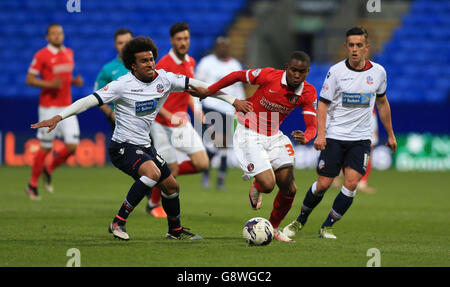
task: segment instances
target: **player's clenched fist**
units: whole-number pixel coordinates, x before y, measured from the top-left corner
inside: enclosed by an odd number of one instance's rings
[[[318,136],[314,142],[314,146],[316,150],[324,150],[326,145],[326,138],[324,137],[320,137]]]

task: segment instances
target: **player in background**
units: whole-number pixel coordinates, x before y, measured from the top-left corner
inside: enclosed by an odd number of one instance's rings
[[[229,105],[224,105],[218,100],[214,98],[207,98],[201,101],[206,121],[210,118],[215,119],[215,116],[220,115],[223,128],[214,130],[214,140],[205,143],[208,155],[210,161],[217,153],[220,157],[220,164],[217,179],[217,188],[222,189],[225,187],[224,182],[227,170],[227,154],[228,150],[232,145],[233,132],[235,116],[235,111],[233,107]],[[213,54],[206,56],[199,61],[196,71],[196,78],[208,83],[213,83],[219,80],[223,77],[232,72],[242,70],[242,65],[234,58],[230,56],[230,40],[225,37],[217,37]],[[223,89],[223,92],[236,97],[241,100],[245,100],[245,93],[244,88],[241,82],[236,83]],[[203,172],[202,180],[202,184],[205,188],[209,186],[209,169]],[[215,126],[209,124],[209,128]],[[211,112],[215,113],[207,115]]]
[[[115,103],[116,126],[109,147],[109,153],[112,163],[118,168],[135,180],[108,229],[113,236],[122,240],[130,240],[125,227],[128,217],[139,203],[154,186],[158,186],[163,192],[162,204],[167,213],[168,230],[166,237],[170,239],[202,239],[202,237],[192,233],[181,225],[180,215],[179,187],[166,162],[155,149],[149,136],[150,128],[158,112],[171,92],[182,92],[190,86],[200,85],[207,86],[206,83],[181,75],[177,75],[160,69],[155,71],[155,61],[157,57],[157,47],[150,38],[142,37],[137,37],[126,44],[123,50],[123,59],[125,67],[131,71],[103,88],[85,97],[78,100],[49,119],[30,126],[35,129],[49,126],[48,133],[72,117],[92,107],[111,102]],[[218,95],[216,96],[235,106],[238,111],[246,112],[251,111],[251,104],[234,98],[228,95]]]
[[[112,81],[115,80],[129,72],[129,70],[124,66],[122,58],[122,50],[126,43],[133,39],[133,33],[129,29],[121,28],[115,31],[114,38],[114,46],[117,52],[117,57],[104,65],[101,70],[97,77],[94,87],[94,91],[98,90],[102,88]],[[115,126],[114,108],[113,104],[109,105],[105,104],[99,107],[105,114],[107,120],[110,124],[113,131]]]
[[[381,120],[388,134],[387,145],[395,153],[397,144],[392,126],[390,106],[386,96],[387,79],[385,70],[382,66],[366,59],[370,48],[367,31],[361,27],[354,27],[347,31],[345,46],[348,58],[332,66],[327,75],[321,90],[317,113],[318,123],[318,131],[314,146],[317,150],[321,151],[317,167],[318,179],[314,182],[306,193],[298,218],[282,230],[289,236],[293,236],[303,228],[312,210],[317,206],[332,183],[334,177],[338,176],[341,169],[344,168],[344,184],[335,199],[332,208],[319,231],[319,237],[337,239],[332,231],[332,227],[335,222],[341,219],[351,205],[356,194],[357,185],[366,172],[367,165],[369,160],[372,130],[371,118],[375,103]]]
[[[201,106],[195,107],[193,97],[189,94],[183,91],[170,94],[167,100],[157,116],[155,122],[152,126],[151,130],[151,134],[155,147],[167,162],[174,176],[197,173],[209,169],[209,159],[200,136],[195,130],[189,120],[188,113],[188,107],[196,114],[201,113]],[[168,54],[161,58],[157,64],[155,69],[162,69],[177,74],[193,78],[196,63],[194,59],[187,54],[190,46],[190,32],[188,24],[181,22],[171,26],[170,31],[170,42],[172,47]],[[146,206],[146,211],[155,217],[166,217],[164,210],[160,205],[161,197],[161,190],[154,188]],[[189,159],[179,164],[177,160],[177,150],[187,155]],[[201,118],[202,116],[196,116],[194,118]]]
[[[72,103],[71,90],[71,85],[75,85],[79,87],[83,86],[83,78],[79,75],[73,79],[72,73],[74,68],[74,52],[69,48],[64,46],[64,36],[63,27],[59,24],[54,23],[47,26],[46,37],[48,45],[40,50],[35,54],[27,73],[26,80],[27,85],[41,88],[39,103],[38,114],[39,120],[43,120],[57,113]],[[69,156],[75,153],[79,140],[80,133],[79,126],[76,116],[60,125],[57,129],[50,133],[46,133],[43,129],[37,130],[37,137],[40,141],[40,148],[35,156],[32,165],[32,173],[26,191],[30,199],[40,199],[38,192],[38,179],[43,172],[44,188],[50,193],[55,192],[51,180],[51,176],[55,168],[64,163]],[[57,136],[63,137],[65,145],[62,150],[53,155],[53,158],[49,165],[45,166],[46,158],[52,148],[53,139]]]
[[[279,190],[274,200],[273,207],[269,220],[274,227],[274,236],[278,241],[290,242],[294,241],[279,230],[279,225],[291,208],[296,192],[296,187],[294,179],[294,150],[290,139],[279,130],[279,126],[292,110],[301,106],[306,127],[305,131],[296,130],[291,133],[297,143],[305,144],[315,137],[317,124],[315,105],[317,97],[315,88],[305,80],[309,71],[310,59],[306,53],[297,50],[290,57],[285,70],[278,70],[271,68],[243,70],[231,73],[206,89],[202,88],[193,88],[188,91],[201,98],[215,93],[220,89],[233,84],[238,81],[259,86],[255,93],[246,100],[253,103],[254,112],[244,115],[238,112],[238,124],[234,135],[233,144],[234,152],[244,173],[243,180],[254,178],[249,194],[250,205],[255,210],[260,208],[263,193],[270,193],[277,185]]]

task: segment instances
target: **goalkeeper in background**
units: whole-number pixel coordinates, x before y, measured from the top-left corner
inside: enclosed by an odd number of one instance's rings
[[[130,30],[125,28],[121,28],[116,31],[114,35],[114,46],[118,53],[117,57],[104,65],[100,71],[97,77],[94,87],[94,91],[98,90],[102,88],[112,81],[113,81],[124,75],[130,71],[124,66],[122,58],[122,50],[126,43],[133,39],[133,34]],[[114,130],[115,124],[114,104],[112,103],[110,104],[104,104],[99,107],[105,114],[110,125],[112,130]]]

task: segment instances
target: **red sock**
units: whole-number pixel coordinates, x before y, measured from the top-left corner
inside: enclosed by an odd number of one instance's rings
[[[271,213],[269,221],[270,221],[274,229],[279,227],[279,226],[281,222],[285,217],[291,208],[292,204],[294,200],[295,196],[287,196],[278,191],[277,195],[274,200],[273,209]]]
[[[47,171],[51,174],[55,168],[56,168],[64,163],[71,154],[71,153],[67,148],[65,145],[64,147],[55,154],[52,160],[52,161],[47,168]]]
[[[179,168],[178,175],[189,174],[197,173],[197,171],[195,167],[192,163],[192,161],[188,160],[183,162],[178,165]]]
[[[155,205],[160,203],[161,199],[161,190],[159,188],[155,187],[153,187],[150,200],[152,204],[154,204]]]
[[[259,192],[263,192],[261,187],[260,185],[256,179],[254,179],[253,184],[257,191]]]
[[[366,182],[368,181],[371,169],[371,160],[368,161],[370,162],[368,162],[365,175],[362,177],[361,181],[366,181]]]
[[[40,148],[38,152],[37,152],[33,161],[31,178],[29,184],[34,187],[37,187],[39,177],[42,173],[47,153],[41,149]]]

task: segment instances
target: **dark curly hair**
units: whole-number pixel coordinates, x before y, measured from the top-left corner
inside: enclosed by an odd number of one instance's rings
[[[132,64],[135,64],[136,60],[135,54],[140,52],[151,51],[156,62],[158,54],[158,49],[152,39],[148,37],[138,36],[132,40],[127,43],[124,47],[122,51],[122,57],[124,65],[127,69],[132,70]]]

